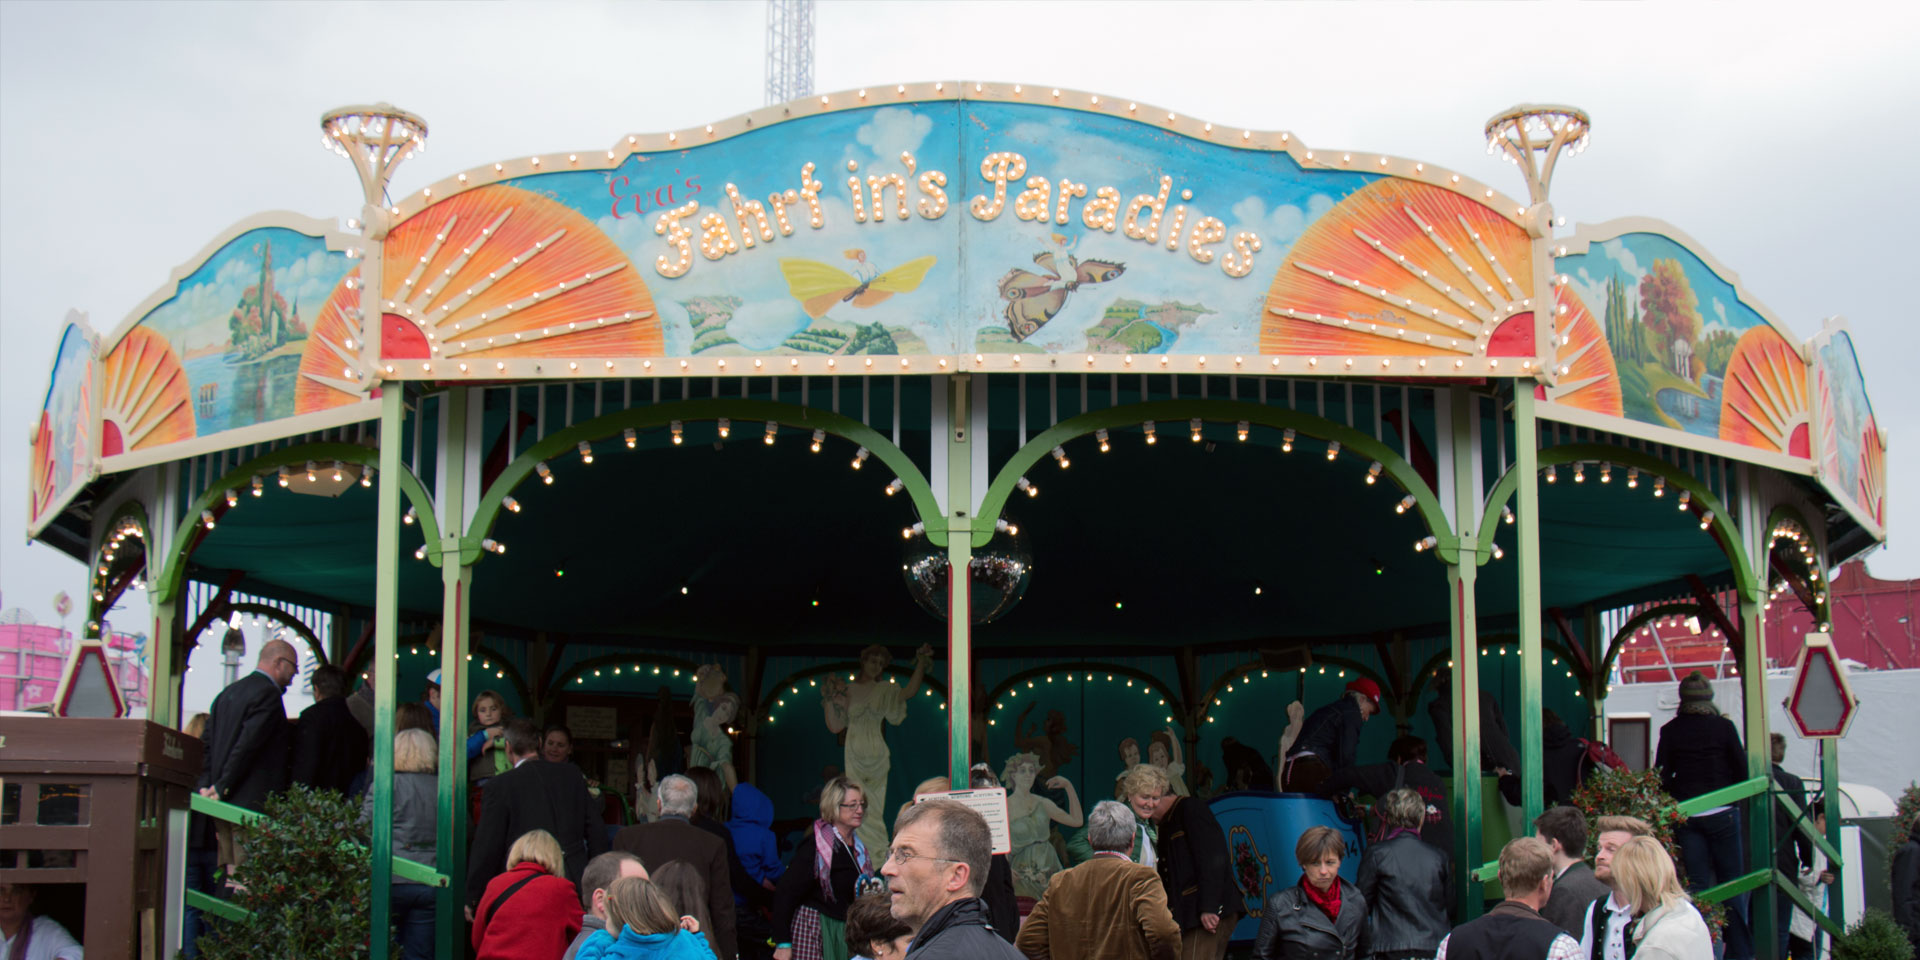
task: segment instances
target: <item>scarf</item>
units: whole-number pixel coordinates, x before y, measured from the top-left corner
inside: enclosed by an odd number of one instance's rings
[[[27,912],[21,930],[16,936],[9,951],[6,960],[25,960],[31,942],[35,917],[31,912]]]
[[[814,829],[815,851],[816,855],[815,876],[824,900],[829,903],[835,902],[830,876],[832,863],[836,845],[844,845],[832,824],[825,820],[815,820]],[[872,874],[872,866],[864,844],[856,833],[853,839],[852,851],[858,873],[863,878]]]
[[[1306,898],[1328,916],[1331,921],[1337,921],[1341,905],[1341,889],[1338,877],[1325,893],[1314,888],[1303,873],[1299,884]]]

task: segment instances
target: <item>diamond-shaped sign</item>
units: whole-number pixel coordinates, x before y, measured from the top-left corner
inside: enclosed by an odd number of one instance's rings
[[[1808,634],[1798,660],[1793,691],[1787,705],[1787,713],[1803,738],[1838,738],[1844,735],[1860,704],[1849,684],[1846,668],[1833,648],[1830,636],[1825,634]]]

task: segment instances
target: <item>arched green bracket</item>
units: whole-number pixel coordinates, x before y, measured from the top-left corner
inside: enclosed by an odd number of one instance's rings
[[[491,530],[508,495],[535,470],[536,464],[572,450],[579,444],[612,436],[627,428],[652,429],[668,426],[672,421],[709,420],[725,417],[740,421],[770,421],[793,429],[821,430],[864,447],[902,481],[904,491],[923,520],[932,520],[941,516],[931,486],[908,455],[878,431],[857,420],[831,412],[785,403],[737,398],[710,398],[629,408],[583,422],[548,435],[513,460],[493,482],[479,502],[467,535],[461,542],[460,563],[470,565],[479,558],[481,541]],[[945,535],[938,524],[929,523],[928,538],[943,544]]]
[[[255,475],[270,474],[282,466],[304,466],[308,461],[352,463],[378,468],[379,449],[345,443],[315,443],[273,451],[238,466],[218,479],[186,508],[169,549],[164,571],[157,581],[150,578],[153,602],[165,602],[174,598],[184,584],[188,558],[198,544],[197,529],[202,525],[201,514],[220,505],[220,512],[224,512],[225,490],[247,491]],[[411,471],[403,469],[398,479],[403,494],[413,507],[426,542],[431,545],[439,540],[433,504],[425,489]],[[438,567],[441,559],[430,549],[427,558]]]
[[[1601,662],[1596,669],[1594,684],[1596,691],[1604,684],[1604,678],[1610,675],[1612,666],[1619,654],[1635,632],[1647,624],[1659,619],[1672,616],[1697,616],[1705,611],[1698,602],[1678,602],[1658,605],[1648,608],[1627,621],[1614,635]]]
[[[1760,593],[1752,567],[1740,542],[1738,529],[1724,504],[1714,496],[1707,484],[1669,462],[1634,450],[1602,444],[1578,444],[1553,447],[1538,452],[1537,463],[1539,468],[1579,462],[1607,462],[1621,467],[1638,468],[1642,474],[1665,478],[1670,486],[1690,492],[1692,500],[1713,513],[1712,529],[1729,561],[1740,596],[1745,600],[1759,601]],[[1514,496],[1518,483],[1517,464],[1506,471],[1488,494],[1482,516],[1489,516]],[[1492,542],[1500,523],[1486,523],[1480,534],[1477,549],[1480,564],[1484,565],[1491,556]]]
[[[1134,667],[1093,661],[1045,665],[1018,672],[1003,680],[989,691],[984,701],[990,711],[1002,709],[999,705],[1011,692],[1016,700],[1022,684],[1027,684],[1036,678],[1044,678],[1059,673],[1076,674],[1097,673],[1139,681],[1147,688],[1159,692],[1175,716],[1184,719],[1187,711],[1177,694],[1151,673]]]
[[[1818,528],[1809,523],[1797,509],[1789,505],[1782,505],[1773,509],[1768,518],[1766,547],[1769,563],[1772,546],[1775,541],[1773,532],[1782,522],[1791,523],[1799,528],[1807,538],[1815,541],[1808,571],[1818,575],[1818,581],[1810,586],[1828,599],[1816,602],[1814,613],[1814,625],[1831,624],[1831,571],[1827,569],[1824,559],[1826,555],[1825,546],[1813,538]],[[1770,582],[1770,571],[1764,570],[1759,573],[1763,580]]]
[[[329,661],[323,644],[307,625],[286,611],[267,603],[242,601],[227,603],[227,609],[232,613],[251,614],[270,618],[297,636],[306,644],[319,665],[327,665]],[[186,638],[185,646],[190,657],[192,650],[200,649],[196,634]]]
[[[778,704],[783,697],[798,696],[800,693],[778,694],[779,687],[788,687],[790,691],[796,690],[800,682],[812,681],[816,678],[848,671],[858,672],[858,662],[843,661],[809,667],[794,672],[769,685],[762,696],[758,711],[752,719],[755,730],[761,719],[771,716],[772,711],[785,708]],[[944,703],[950,700],[948,686],[929,671],[922,679],[923,686],[936,692]],[[904,682],[911,678],[911,666],[889,666],[882,674]]]
[[[150,567],[153,545],[147,511],[141,502],[129,499],[116,507],[107,523],[96,529],[108,532],[94,545],[89,566],[89,582],[99,582],[102,593],[109,584],[105,575],[99,574],[110,533],[131,519],[142,545],[142,564]],[[96,636],[102,612],[117,598],[109,596],[99,600],[94,599],[95,589],[90,588],[87,592],[88,601],[86,623],[94,626],[86,635]]]
[[[1017,488],[1019,479],[1055,447],[1103,428],[1125,427],[1148,421],[1171,424],[1182,431],[1191,419],[1230,424],[1245,421],[1251,426],[1293,430],[1301,437],[1340,443],[1343,455],[1382,463],[1384,476],[1415,497],[1415,510],[1437,541],[1433,554],[1444,563],[1454,564],[1459,546],[1438,498],[1410,463],[1382,442],[1351,427],[1296,410],[1235,401],[1190,399],[1148,402],[1090,412],[1060,422],[1040,433],[1011,457],[992,482],[978,514],[973,518],[973,546],[979,548],[989,542],[995,533],[994,524]]]
[[[646,653],[629,654],[606,654],[584,659],[573,664],[557,675],[547,693],[550,697],[570,690],[569,684],[584,685],[576,682],[587,679],[601,669],[612,667],[622,677],[626,676],[625,667],[637,662],[660,669],[680,670],[680,677],[670,673],[649,674],[638,670],[632,672],[644,682],[658,681],[664,683],[692,677],[701,665],[685,658]],[[658,690],[656,684],[645,691],[645,696],[652,696]],[[617,691],[595,690],[590,692],[603,694]],[[686,691],[691,692],[691,683],[685,683]]]

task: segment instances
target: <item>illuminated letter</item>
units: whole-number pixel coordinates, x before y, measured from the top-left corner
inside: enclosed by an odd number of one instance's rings
[[[1132,239],[1157,242],[1160,222],[1171,188],[1171,176],[1161,175],[1157,195],[1137,195],[1128,205],[1124,218],[1124,233]],[[1138,216],[1144,210],[1151,210],[1151,215],[1143,228],[1138,220]]]
[[[1110,186],[1101,186],[1095,192],[1095,198],[1087,202],[1083,208],[1082,219],[1085,227],[1104,230],[1110,233],[1115,230],[1120,203],[1118,190]]]
[[[1015,206],[1016,216],[1022,220],[1038,220],[1044,222],[1048,216],[1048,211],[1051,201],[1051,183],[1046,177],[1037,175],[1027,179],[1026,188],[1016,199]]]
[[[741,228],[744,247],[751,248],[755,245],[756,227],[761,240],[770,241],[774,239],[774,234],[765,213],[765,208],[758,200],[743,200],[736,186],[729,182],[724,189],[731,204],[733,213]]]
[[[1068,204],[1071,197],[1086,197],[1086,185],[1081,183],[1075,183],[1063,177],[1058,183],[1059,198],[1055,220],[1059,224],[1067,224],[1069,220]]]
[[[991,220],[997,218],[1004,208],[1007,183],[1024,175],[1027,165],[1026,157],[1018,153],[1002,151],[989,154],[981,163],[980,171],[982,178],[994,183],[994,192],[990,201],[985,195],[974,196],[970,203],[970,212],[979,220]]]
[[[809,209],[811,227],[820,228],[823,224],[818,193],[825,186],[820,182],[812,179],[816,165],[810,162],[803,165],[800,189],[791,189],[770,195],[769,200],[774,207],[777,220],[784,235],[791,235],[792,231],[787,210],[804,202]]]
[[[1166,250],[1178,250],[1187,211],[1185,205],[1176,205],[1167,232],[1168,238],[1166,244]]]
[[[1234,234],[1232,241],[1233,250],[1225,254],[1221,261],[1223,272],[1232,277],[1244,277],[1252,271],[1253,254],[1261,249],[1262,243],[1258,235],[1249,231],[1242,231]]]
[[[920,174],[917,181],[920,192],[926,195],[916,204],[919,215],[927,219],[937,219],[943,217],[949,206],[949,198],[942,188],[949,182],[943,171],[932,170]]]
[[[656,221],[655,234],[667,237],[667,241],[677,255],[676,259],[671,260],[664,253],[656,258],[656,270],[663,276],[671,278],[682,276],[690,269],[692,258],[690,239],[693,232],[681,223],[681,219],[693,216],[700,208],[698,201],[690,201],[686,205],[661,213]]]
[[[906,220],[910,215],[905,196],[906,182],[900,173],[889,173],[884,175],[869,174],[867,178],[867,186],[870,193],[874,221],[879,222],[884,220],[885,212],[884,197],[886,188],[892,185],[897,206],[897,218]]]
[[[1210,263],[1215,257],[1215,252],[1203,248],[1207,245],[1219,242],[1225,237],[1224,223],[1214,217],[1202,217],[1194,226],[1188,240],[1188,252],[1193,259],[1201,263]]]

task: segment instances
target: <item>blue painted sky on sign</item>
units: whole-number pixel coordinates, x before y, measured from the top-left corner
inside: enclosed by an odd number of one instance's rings
[[[692,352],[694,332],[687,305],[702,298],[739,297],[726,330],[747,350],[772,350],[810,324],[779,266],[782,259],[809,260],[863,278],[929,255],[936,260],[918,288],[864,308],[843,302],[828,311],[826,321],[906,330],[933,353],[972,352],[981,333],[1008,331],[998,281],[1013,267],[1038,273],[1033,256],[1052,250],[1065,270],[1066,254],[1127,264],[1127,270],[1111,282],[1079,286],[1050,323],[1017,347],[1006,337],[998,348],[1067,353],[1087,348],[1086,331],[1115,299],[1197,304],[1209,311],[1178,335],[1178,353],[1256,353],[1261,302],[1292,240],[1314,219],[1377,176],[1342,171],[1303,173],[1287,154],[1231,148],[1161,132],[1149,124],[1082,112],[1018,104],[942,102],[845,111],[794,121],[681,152],[631,156],[615,170],[540,174],[508,182],[569,205],[590,218],[629,255],[654,292],[670,355]],[[970,199],[993,193],[980,171],[980,159],[992,151],[1017,151],[1027,159],[1026,175],[1086,184],[1090,197],[1102,185],[1116,188],[1123,208],[1135,195],[1156,193],[1162,173],[1174,179],[1162,227],[1170,227],[1176,204],[1190,207],[1179,245],[1153,244],[1083,226],[1084,198],[1072,201],[1069,223],[1022,221],[1012,209],[1024,182],[1009,183],[1004,211],[988,222],[969,214]],[[816,163],[823,228],[809,228],[804,207],[790,209],[796,232],[712,262],[701,255],[696,225],[694,263],[684,276],[669,279],[655,270],[655,258],[672,250],[655,229],[659,212],[691,200],[726,217],[738,235],[725,187],[736,183],[743,198],[765,201],[770,193],[799,187],[802,164]],[[884,221],[856,222],[846,179],[897,173],[907,180],[910,207],[925,197],[901,161],[903,151],[914,154],[917,172],[942,171],[950,207],[940,219],[896,219],[891,189]],[[1222,273],[1220,261],[1241,229],[1260,234],[1262,246],[1250,275],[1234,278]],[[1215,260],[1203,264],[1189,256],[1184,238],[1204,215],[1222,220],[1228,240],[1210,247]]]
[[[1833,433],[1838,449],[1838,466],[1841,476],[1840,490],[1857,502],[1861,456],[1861,440],[1864,429],[1872,418],[1872,411],[1851,338],[1845,331],[1837,331],[1819,351],[1819,361],[1825,372],[1827,392],[1825,402],[1830,403],[1833,414]]]
[[[179,350],[194,350],[229,340],[228,319],[247,287],[258,283],[264,250],[272,245],[274,289],[288,301],[289,309],[298,303],[302,320],[309,325],[335,286],[351,268],[351,262],[341,253],[328,254],[324,239],[285,228],[271,227],[248,231],[224,245],[181,282],[175,295],[145,316],[141,323],[164,335]]]
[[[65,490],[74,477],[77,431],[88,426],[81,419],[90,415],[81,405],[82,388],[88,378],[92,355],[90,343],[81,327],[70,324],[65,330],[54,362],[48,391],[44,404],[54,436],[51,449],[55,464],[53,490],[57,493]],[[89,402],[98,403],[98,397],[91,397]]]
[[[1733,285],[1712,271],[1701,259],[1671,238],[1651,233],[1632,233],[1591,246],[1587,254],[1558,258],[1556,269],[1571,276],[1571,283],[1597,317],[1603,317],[1606,301],[1604,286],[1608,277],[1617,275],[1630,289],[1629,304],[1637,303],[1637,294],[1631,293],[1655,259],[1674,259],[1679,263],[1698,300],[1698,308],[1702,319],[1701,338],[1718,328],[1739,333],[1767,321],[1740,301]]]

